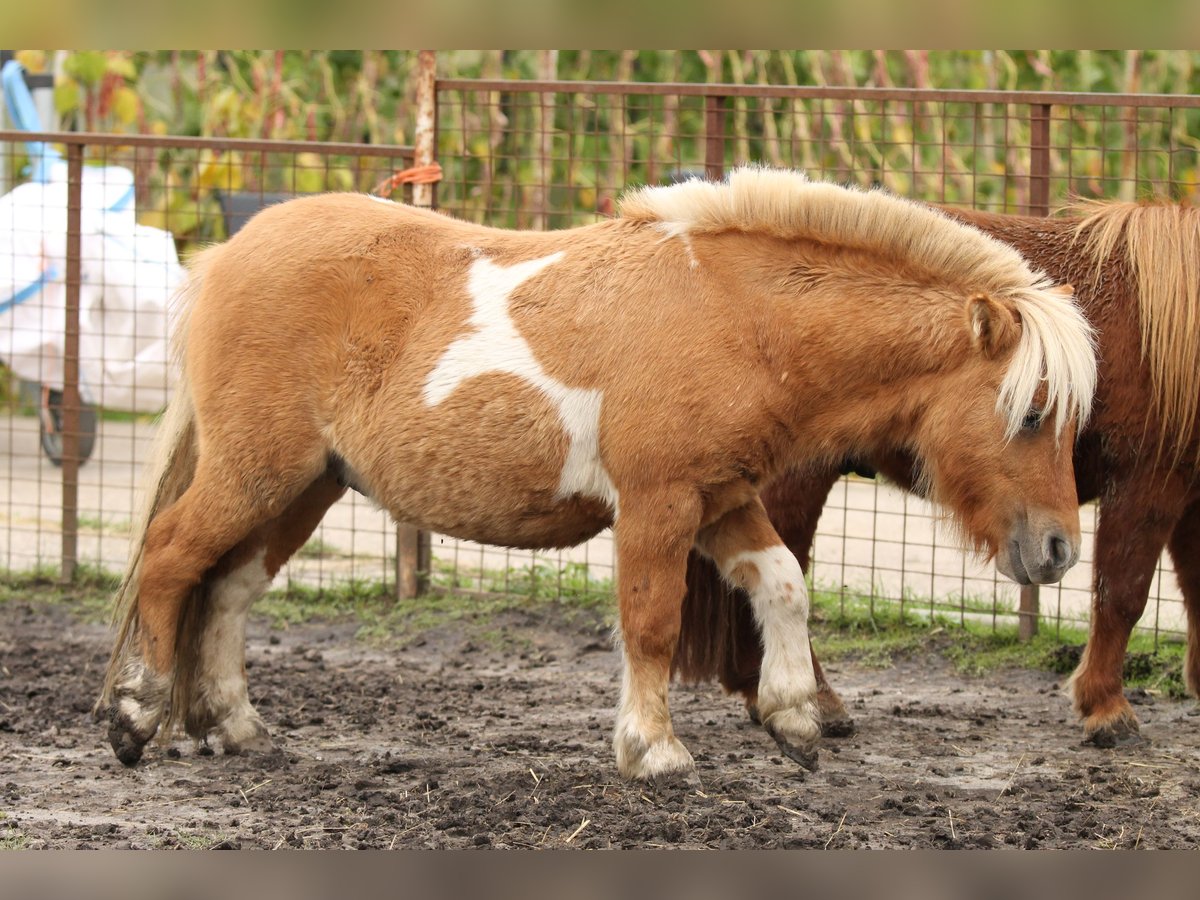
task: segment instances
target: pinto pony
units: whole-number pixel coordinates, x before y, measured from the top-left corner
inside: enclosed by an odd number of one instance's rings
[[[1164,545],[1169,549],[1181,587],[1188,619],[1187,686],[1200,697],[1200,391],[1200,210],[1178,205],[1097,201],[1078,204],[1067,217],[1039,218],[947,209],[947,213],[1018,249],[1032,265],[1076,287],[1076,299],[1099,335],[1100,373],[1095,412],[1075,444],[1075,469],[1079,503],[1100,499],[1100,520],[1095,539],[1093,604],[1088,645],[1069,686],[1088,741],[1106,748],[1139,741],[1139,722],[1122,691],[1124,654],[1132,629],[1144,611],[1153,574]],[[694,556],[689,563],[689,598],[677,664],[686,679],[718,678],[729,690],[743,693],[752,709],[762,654],[743,603],[704,559]],[[763,492],[764,506],[783,541],[806,568],[820,512],[840,471],[839,463],[788,471]],[[856,454],[851,464],[872,468],[904,488],[920,492],[919,466],[911,453]],[[854,726],[814,657],[823,727],[827,734],[846,733]]]
[[[768,520],[757,491],[780,471],[903,446],[921,461],[923,481],[954,510],[966,534],[1005,570],[1038,581],[1058,580],[1078,556],[1079,526],[1070,456],[1076,424],[1089,415],[1096,366],[1090,329],[1071,299],[1006,246],[933,210],[888,196],[810,182],[798,173],[748,169],[721,185],[693,182],[629,194],[619,218],[559,233],[501,231],[358,195],[324,195],[273,206],[193,263],[181,343],[185,375],[165,417],[146,515],[116,602],[120,630],[101,700],[116,756],[133,765],[151,737],[180,720],[195,739],[217,736],[227,752],[270,746],[266,728],[248,698],[243,662],[246,611],[349,484],[401,520],[470,540],[532,548],[572,546],[615,524],[624,676],[613,744],[623,776],[647,778],[692,768],[692,757],[672,732],[667,688],[679,634],[688,554],[695,546],[748,595],[765,652],[756,696],[763,724],[787,755],[811,768],[819,736],[803,571]]]

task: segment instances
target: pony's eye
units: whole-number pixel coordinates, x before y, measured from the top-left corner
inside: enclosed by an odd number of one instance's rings
[[[1022,430],[1029,431],[1037,431],[1042,421],[1043,415],[1042,411],[1031,408],[1026,414],[1022,422]]]

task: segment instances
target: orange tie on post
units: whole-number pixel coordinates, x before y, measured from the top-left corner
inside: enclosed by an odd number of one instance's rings
[[[415,166],[398,171],[383,180],[372,189],[371,194],[382,197],[390,197],[397,187],[403,184],[431,184],[441,181],[443,174],[442,167],[437,162],[427,165]]]

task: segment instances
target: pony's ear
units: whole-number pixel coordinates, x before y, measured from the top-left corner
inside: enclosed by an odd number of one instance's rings
[[[967,302],[966,311],[974,345],[988,358],[996,358],[1005,353],[1017,343],[1020,330],[1019,325],[1012,312],[1003,304],[998,302],[986,294],[981,293],[971,296]]]

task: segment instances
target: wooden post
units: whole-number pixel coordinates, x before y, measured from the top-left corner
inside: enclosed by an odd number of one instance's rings
[[[724,178],[725,140],[725,119],[724,98],[717,95],[706,95],[705,100],[705,175],[708,180],[720,181]]]
[[[420,50],[418,54],[416,85],[416,120],[414,136],[414,166],[432,165],[436,156],[437,118],[436,77],[436,53],[430,50]],[[433,209],[436,203],[435,184],[413,184],[413,205]]]
[[[1029,214],[1036,216],[1049,216],[1050,176],[1050,132],[1051,106],[1047,104],[1032,104],[1030,112],[1031,137],[1030,142],[1030,171]],[[1038,633],[1040,612],[1040,591],[1037,584],[1020,586],[1018,621],[1018,636],[1021,641],[1029,641]]]
[[[431,545],[429,533],[409,524],[399,523],[396,528],[396,599],[406,599],[420,596],[428,589],[431,564]],[[421,50],[418,54],[416,93],[417,110],[414,140],[414,166],[431,165],[436,159],[437,116],[436,95],[436,53],[430,50]],[[413,184],[413,205],[431,209],[436,207],[435,184]]]
[[[80,456],[80,394],[79,390],[81,251],[81,229],[83,144],[71,143],[68,147],[67,233],[64,338],[64,375],[61,426],[62,452],[62,513],[61,580],[67,584],[74,580],[78,559],[78,499]]]

